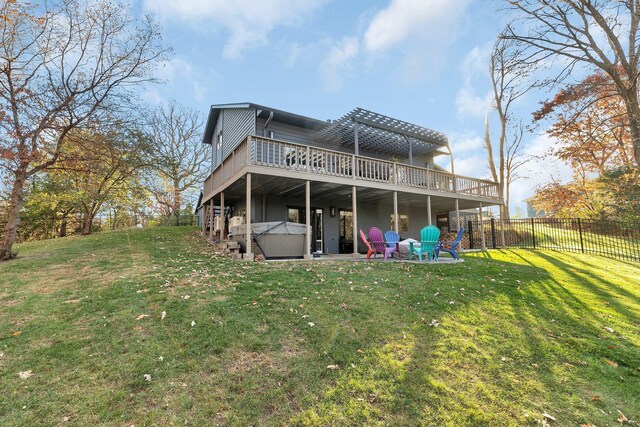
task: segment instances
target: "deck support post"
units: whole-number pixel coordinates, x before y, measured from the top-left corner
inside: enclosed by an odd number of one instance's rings
[[[395,230],[398,234],[399,232],[399,226],[398,205],[398,198],[397,191],[393,191],[393,203],[394,223],[394,232]]]
[[[201,208],[201,217],[202,225],[201,223],[202,229],[201,234],[204,239],[206,235],[206,221],[207,209],[207,205],[202,203]]]
[[[432,219],[431,200],[431,195],[427,196],[427,209],[428,221],[428,225],[432,225]]]
[[[460,228],[460,216],[459,205],[459,201],[456,197],[455,202],[456,218],[456,222],[457,226],[456,233]]]
[[[483,214],[483,205],[481,201],[479,205],[480,213],[479,217],[480,219],[480,229],[481,237],[482,251],[486,250],[485,236],[484,233]]]
[[[226,236],[225,231],[225,201],[224,192],[221,192],[220,195],[221,200],[220,205],[221,226],[220,237],[221,240],[224,240]]]
[[[352,186],[352,211],[353,233],[353,256],[357,258],[358,252],[358,233],[357,210],[357,201],[356,186]]]
[[[214,206],[214,202],[215,196],[210,199],[210,201],[209,220],[210,224],[209,233],[209,241],[213,242],[214,226],[214,210],[215,212]]]
[[[310,195],[310,182],[308,179],[305,184],[305,208],[306,230],[305,248],[304,259],[311,259],[311,218]]]
[[[246,243],[246,248],[244,256],[245,260],[253,261],[254,255],[252,252],[252,244],[251,213],[252,201],[251,186],[252,188],[251,180],[252,176],[251,173],[247,173],[246,176],[246,227],[245,231]]]

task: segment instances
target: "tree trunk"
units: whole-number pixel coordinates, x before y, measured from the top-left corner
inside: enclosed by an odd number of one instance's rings
[[[62,218],[58,234],[58,237],[65,237],[67,233],[67,219],[66,215]]]
[[[179,182],[175,180],[174,185],[174,197],[173,201],[174,201],[172,209],[176,218],[176,225],[179,226],[180,224],[180,219],[181,197],[181,192],[178,190],[179,186]]]
[[[83,223],[83,229],[82,234],[85,235],[90,235],[92,232],[92,228],[93,224],[94,216],[91,212],[87,212],[85,215]]]
[[[505,196],[503,200],[504,204],[502,207],[502,210],[501,215],[504,220],[510,220],[509,203],[510,205],[510,190],[509,185],[505,185]]]
[[[24,200],[24,187],[27,177],[26,170],[26,166],[19,168],[15,174],[15,179],[12,188],[7,216],[7,222],[5,226],[2,240],[2,244],[0,248],[0,261],[8,260],[13,258],[17,255],[12,251],[12,247],[16,239],[20,220],[19,214]]]
[[[635,87],[632,91],[633,93],[624,97],[625,104],[627,111],[632,142],[633,146],[634,160],[636,165],[640,168],[640,104],[636,95],[634,95],[635,91]]]

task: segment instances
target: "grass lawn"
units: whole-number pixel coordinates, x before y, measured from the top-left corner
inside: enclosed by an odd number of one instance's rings
[[[640,418],[640,264],[552,251],[509,250],[465,255],[465,263],[440,265],[372,262],[322,262],[244,263],[213,254],[194,229],[177,227],[117,232],[19,245],[19,259],[0,265],[0,426],[75,425],[433,425],[530,425],[595,426],[638,425]]]

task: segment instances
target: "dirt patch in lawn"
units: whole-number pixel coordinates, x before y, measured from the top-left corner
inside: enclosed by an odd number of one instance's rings
[[[271,354],[260,352],[241,352],[227,367],[227,371],[230,373],[244,373],[253,371],[274,370],[279,370],[276,363],[276,359]]]

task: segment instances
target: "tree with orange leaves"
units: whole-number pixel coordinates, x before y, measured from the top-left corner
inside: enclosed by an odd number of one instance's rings
[[[68,133],[91,122],[108,122],[132,100],[133,89],[146,82],[152,81],[154,67],[164,57],[167,50],[162,46],[158,28],[150,18],[135,20],[127,8],[116,1],[102,0],[87,2],[76,0],[58,0],[37,5],[16,1],[4,1],[0,8],[0,169],[9,193],[6,204],[6,219],[0,244],[0,261],[15,257],[12,249],[17,233],[26,182],[32,177],[57,162]]]
[[[568,217],[613,218],[634,220],[639,217],[638,202],[633,200],[638,196],[640,185],[640,171],[634,163],[632,138],[629,127],[629,121],[624,102],[617,93],[613,83],[607,75],[601,72],[596,72],[578,83],[561,90],[550,100],[544,103],[534,115],[535,121],[550,120],[550,126],[546,132],[559,143],[551,149],[548,155],[555,157],[570,165],[573,172],[573,181],[566,184],[554,182],[541,187],[530,201],[536,208],[545,210],[549,214]],[[624,186],[615,185],[618,182],[626,182]]]

